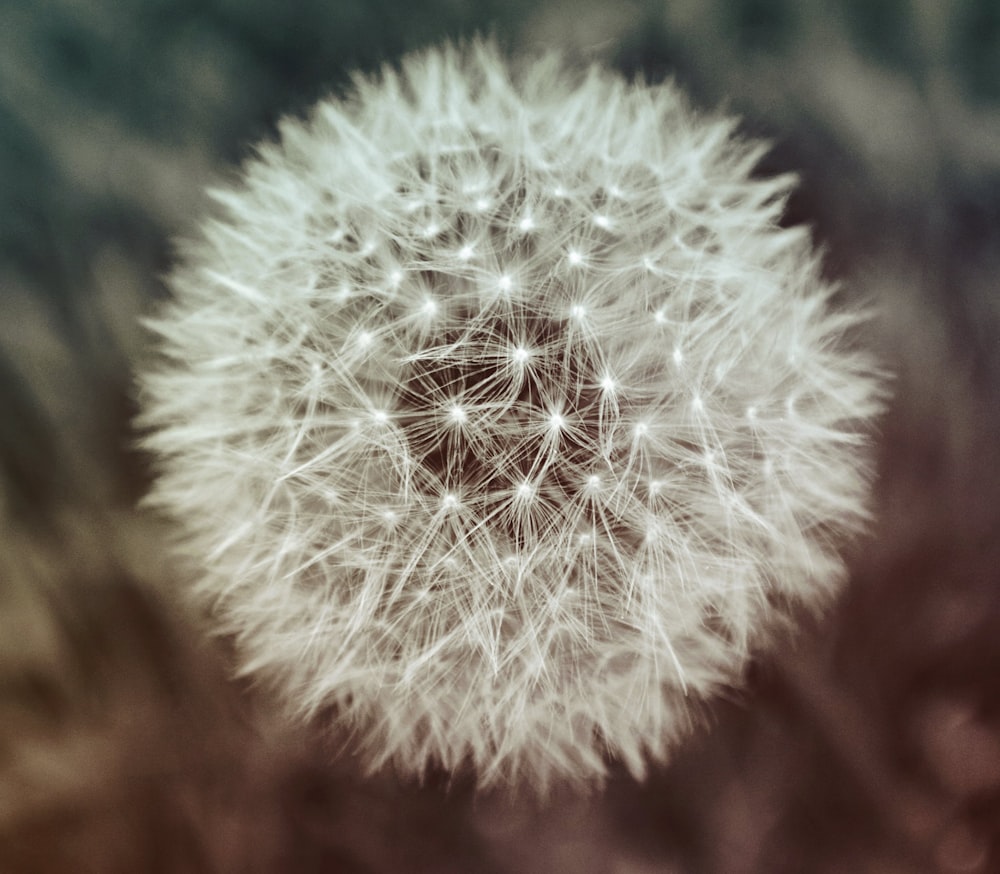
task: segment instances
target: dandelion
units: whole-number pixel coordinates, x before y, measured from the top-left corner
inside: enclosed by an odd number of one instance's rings
[[[198,566],[197,592],[237,644],[243,670],[271,683],[291,710],[305,718],[321,713],[354,738],[365,765],[420,775],[431,767],[472,771],[482,787],[518,781],[543,788],[556,779],[599,781],[613,759],[641,777],[648,760],[663,760],[691,727],[702,700],[739,677],[795,606],[823,606],[844,577],[836,545],[864,522],[868,473],[864,434],[882,393],[871,361],[850,339],[861,316],[834,305],[805,231],[778,227],[791,180],[750,177],[763,149],[735,137],[732,120],[696,116],[672,86],[631,85],[605,71],[577,79],[551,58],[512,69],[487,45],[426,51],[375,78],[358,78],[351,98],[322,102],[305,121],[284,121],[279,143],[262,145],[237,188],[217,195],[224,208],[170,278],[174,298],[152,322],[163,356],[141,379],[145,444],[157,454],[158,477],[149,500],[177,520],[183,550]]]

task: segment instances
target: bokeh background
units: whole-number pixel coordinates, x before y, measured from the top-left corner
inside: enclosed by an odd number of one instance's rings
[[[983,0],[301,0],[8,0],[0,4],[0,872],[578,872],[584,874],[993,872],[1000,862],[1000,2]],[[852,578],[833,615],[807,620],[800,635],[754,665],[747,687],[714,704],[706,729],[640,785],[616,774],[605,791],[585,798],[559,789],[543,804],[515,792],[475,798],[460,778],[405,786],[388,774],[365,778],[318,732],[280,724],[262,692],[231,680],[225,644],[207,637],[163,551],[170,531],[134,507],[148,485],[148,460],[132,448],[133,370],[150,353],[139,319],[163,297],[174,241],[192,233],[209,185],[229,181],[255,140],[273,136],[277,120],[347,86],[351,69],[372,70],[423,44],[487,32],[515,51],[560,46],[577,62],[599,61],[654,81],[673,76],[704,109],[741,114],[746,132],[775,144],[761,172],[797,171],[803,179],[787,220],[810,224],[845,292],[875,302],[882,313],[867,338],[894,373],[892,406],[880,424],[876,526],[851,550]]]

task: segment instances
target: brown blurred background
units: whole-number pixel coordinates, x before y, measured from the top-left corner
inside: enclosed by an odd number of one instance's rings
[[[584,874],[839,872],[992,872],[1000,870],[1000,75],[1000,4],[994,0],[487,0],[241,0],[10,0],[0,5],[0,872],[578,872]],[[148,485],[148,461],[131,447],[132,371],[148,352],[138,318],[162,298],[174,240],[192,232],[207,184],[228,179],[254,140],[273,135],[276,120],[344,87],[350,69],[370,70],[412,48],[478,31],[491,32],[514,50],[559,45],[579,61],[598,60],[652,80],[675,77],[702,107],[739,113],[747,133],[775,143],[762,171],[802,174],[787,220],[811,225],[846,293],[875,301],[883,314],[868,338],[894,372],[894,401],[879,431],[878,520],[870,537],[852,546],[852,581],[832,616],[808,620],[795,640],[755,664],[746,688],[713,705],[704,731],[640,786],[622,775],[589,799],[559,790],[545,805],[517,795],[475,798],[462,779],[433,778],[423,787],[402,785],[390,775],[364,778],[317,733],[280,724],[261,692],[230,680],[225,647],[207,638],[163,552],[169,532],[133,507]]]

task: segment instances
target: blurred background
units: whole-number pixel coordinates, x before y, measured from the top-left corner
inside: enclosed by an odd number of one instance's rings
[[[0,872],[578,872],[584,874],[839,872],[990,872],[1000,869],[1000,3],[994,0],[335,0],[8,0],[0,4]],[[828,273],[882,312],[868,339],[895,374],[893,404],[879,426],[878,524],[851,552],[852,578],[833,615],[808,621],[795,640],[755,664],[746,688],[713,705],[705,730],[641,785],[616,774],[605,792],[585,798],[558,789],[545,805],[516,794],[476,798],[461,780],[403,786],[390,775],[363,778],[315,734],[278,723],[260,691],[231,681],[224,646],[206,637],[163,553],[169,532],[133,507],[149,483],[148,461],[132,448],[133,368],[149,353],[139,320],[162,297],[175,241],[193,233],[207,185],[230,180],[254,141],[273,136],[277,120],[347,86],[350,70],[373,70],[421,45],[486,32],[515,51],[558,46],[579,62],[600,61],[649,80],[676,79],[700,107],[738,113],[747,133],[775,144],[761,172],[797,171],[802,179],[787,221],[808,223],[825,250]]]

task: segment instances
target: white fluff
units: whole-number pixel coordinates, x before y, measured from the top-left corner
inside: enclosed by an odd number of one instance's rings
[[[848,342],[859,315],[832,307],[806,232],[777,226],[791,179],[750,179],[762,148],[733,138],[733,120],[697,118],[672,86],[631,85],[603,70],[576,79],[551,58],[511,71],[491,46],[425,51],[375,79],[358,78],[349,100],[322,102],[307,121],[285,121],[279,145],[262,145],[237,189],[217,193],[225,211],[170,279],[175,298],[153,322],[166,358],[142,378],[146,443],[159,457],[160,474],[150,500],[176,518],[222,632],[235,635],[245,670],[272,682],[294,712],[324,712],[353,734],[366,765],[421,774],[429,765],[473,769],[481,785],[601,779],[610,755],[641,776],[647,758],[663,759],[690,727],[692,704],[740,677],[749,657],[797,604],[824,605],[844,575],[836,544],[864,520],[868,465],[862,432],[882,393],[870,359]]]

